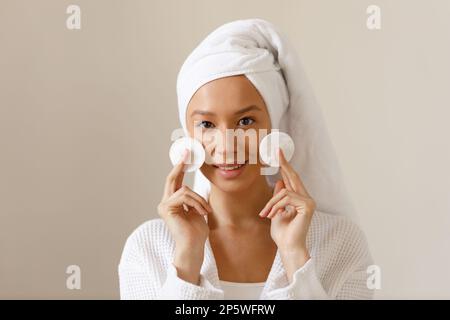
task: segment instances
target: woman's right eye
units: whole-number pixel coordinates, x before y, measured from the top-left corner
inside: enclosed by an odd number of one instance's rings
[[[197,126],[198,126],[202,127],[206,129],[213,128],[214,125],[209,121],[200,121]]]

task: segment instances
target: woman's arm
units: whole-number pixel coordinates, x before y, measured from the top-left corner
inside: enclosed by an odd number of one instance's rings
[[[203,275],[199,274],[199,280],[197,285],[181,278],[180,273],[175,265],[175,258],[167,267],[159,258],[160,254],[157,253],[155,249],[158,245],[157,241],[165,238],[161,235],[162,221],[152,220],[137,229],[127,240],[122,255],[118,268],[120,289],[120,298],[124,300],[143,300],[164,299],[168,300],[175,299],[183,300],[196,299],[223,299],[223,291],[214,287]]]
[[[326,292],[316,272],[315,262],[312,257],[306,264],[294,273],[292,282],[287,287],[276,289],[268,293],[269,299],[278,300],[326,300],[330,299],[343,300],[362,300],[373,299],[374,292],[366,286],[367,276],[366,269],[356,270],[349,275],[338,291],[337,295],[333,296]]]
[[[329,299],[329,297],[322,285],[316,273],[315,263],[313,258],[310,258],[304,265],[294,272],[290,284],[285,287],[273,290],[268,293],[268,298],[272,300],[312,300]]]
[[[203,260],[205,242],[209,232],[209,228],[203,216],[208,214],[212,209],[208,203],[199,195],[183,184],[185,162],[189,153],[189,149],[186,149],[181,160],[171,171],[166,179],[163,196],[158,208],[158,213],[163,221],[150,221],[146,226],[139,228],[127,240],[119,266],[120,290],[122,299],[209,299],[220,298],[223,291],[215,289],[200,273]],[[175,245],[174,259],[169,263],[161,257],[172,253],[168,248],[171,244],[171,237]]]
[[[334,227],[328,230],[328,242],[322,246],[319,244],[315,251],[320,258],[320,262],[317,256],[312,257],[289,277],[289,266],[285,267],[289,284],[285,287],[274,290],[268,293],[269,299],[291,299],[295,300],[312,299],[372,299],[374,294],[373,290],[368,288],[367,283],[368,274],[367,269],[373,262],[366,239],[361,229],[354,223],[346,219],[327,217],[321,223],[334,220]],[[290,262],[285,257],[282,264]],[[327,273],[319,276],[319,270]],[[326,286],[322,285],[325,278],[326,280]]]

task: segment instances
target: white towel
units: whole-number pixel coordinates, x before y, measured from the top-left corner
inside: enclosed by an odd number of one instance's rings
[[[298,173],[310,195],[315,201],[317,206],[316,210],[327,213],[345,215],[356,219],[354,209],[343,180],[339,163],[320,108],[316,100],[297,53],[293,46],[279,29],[269,22],[261,19],[246,19],[226,23],[209,34],[192,52],[181,67],[177,80],[177,95],[180,121],[186,135],[188,135],[186,124],[186,109],[191,98],[200,87],[210,81],[223,77],[243,74],[249,79],[262,95],[268,109],[273,128],[288,133],[294,141],[295,151],[290,163]],[[210,190],[210,181],[197,169],[195,176],[193,189],[207,200]],[[276,180],[281,178],[279,174],[267,177],[267,181],[273,186]]]

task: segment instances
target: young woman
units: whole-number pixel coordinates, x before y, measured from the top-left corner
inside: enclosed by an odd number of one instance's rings
[[[233,139],[233,146],[205,138],[201,142],[210,161],[205,162],[197,173],[206,179],[209,189],[203,195],[183,184],[186,152],[182,161],[168,174],[158,211],[160,218],[148,221],[135,230],[127,240],[119,266],[121,299],[367,299],[372,297],[372,292],[367,286],[367,268],[372,262],[364,235],[356,225],[344,216],[321,211],[303,181],[301,175],[286,159],[282,151],[278,151],[280,171],[273,184],[261,171],[263,163],[250,163],[249,139],[241,146]],[[221,135],[225,141],[225,130],[253,130],[257,133],[279,128],[282,114],[288,121],[297,121],[288,127],[296,145],[293,161],[308,158],[301,153],[314,153],[305,141],[309,135],[306,129],[321,130],[320,119],[307,112],[308,102],[297,98],[296,89],[303,89],[302,99],[306,96],[306,89],[297,83],[301,78],[289,77],[290,73],[301,72],[295,64],[282,56],[290,48],[272,25],[264,20],[252,19],[226,24],[207,37],[188,59],[183,66],[178,79],[178,92],[181,124],[189,136],[194,137],[194,129],[200,129],[204,137]],[[253,42],[242,42],[243,35],[256,42],[269,38],[280,46],[277,54],[267,55],[268,49],[248,51]],[[315,182],[316,194],[326,193],[333,201],[341,194],[329,186]],[[324,150],[322,159],[314,159],[316,168],[333,157]],[[245,156],[243,162],[236,161],[239,147]],[[318,173],[326,176],[330,169],[326,166]],[[316,132],[308,143],[318,143]],[[295,124],[303,127],[302,131],[295,131]],[[304,115],[299,121],[295,110]],[[333,181],[325,178],[325,182],[333,186]],[[315,118],[316,123],[302,124]],[[279,66],[284,64],[285,68],[281,73]],[[224,72],[227,67],[233,72]],[[313,168],[305,163],[304,168]],[[264,62],[260,57],[270,59]]]

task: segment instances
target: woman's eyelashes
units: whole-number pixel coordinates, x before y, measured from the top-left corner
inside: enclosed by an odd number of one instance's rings
[[[255,122],[254,119],[253,119],[249,117],[245,117],[241,119],[240,119],[238,123],[239,123],[239,125],[243,126],[247,126],[253,124]]]
[[[211,123],[213,122],[207,121],[200,121],[197,123],[197,127],[201,127],[207,129],[213,128],[215,126]]]
[[[253,118],[249,117],[245,117],[241,119],[240,119],[237,124],[238,126],[243,127],[248,126],[254,124],[255,120]],[[203,120],[205,121],[199,121],[197,124],[198,127],[201,127],[205,129],[210,129],[215,127],[213,123],[209,121]]]

